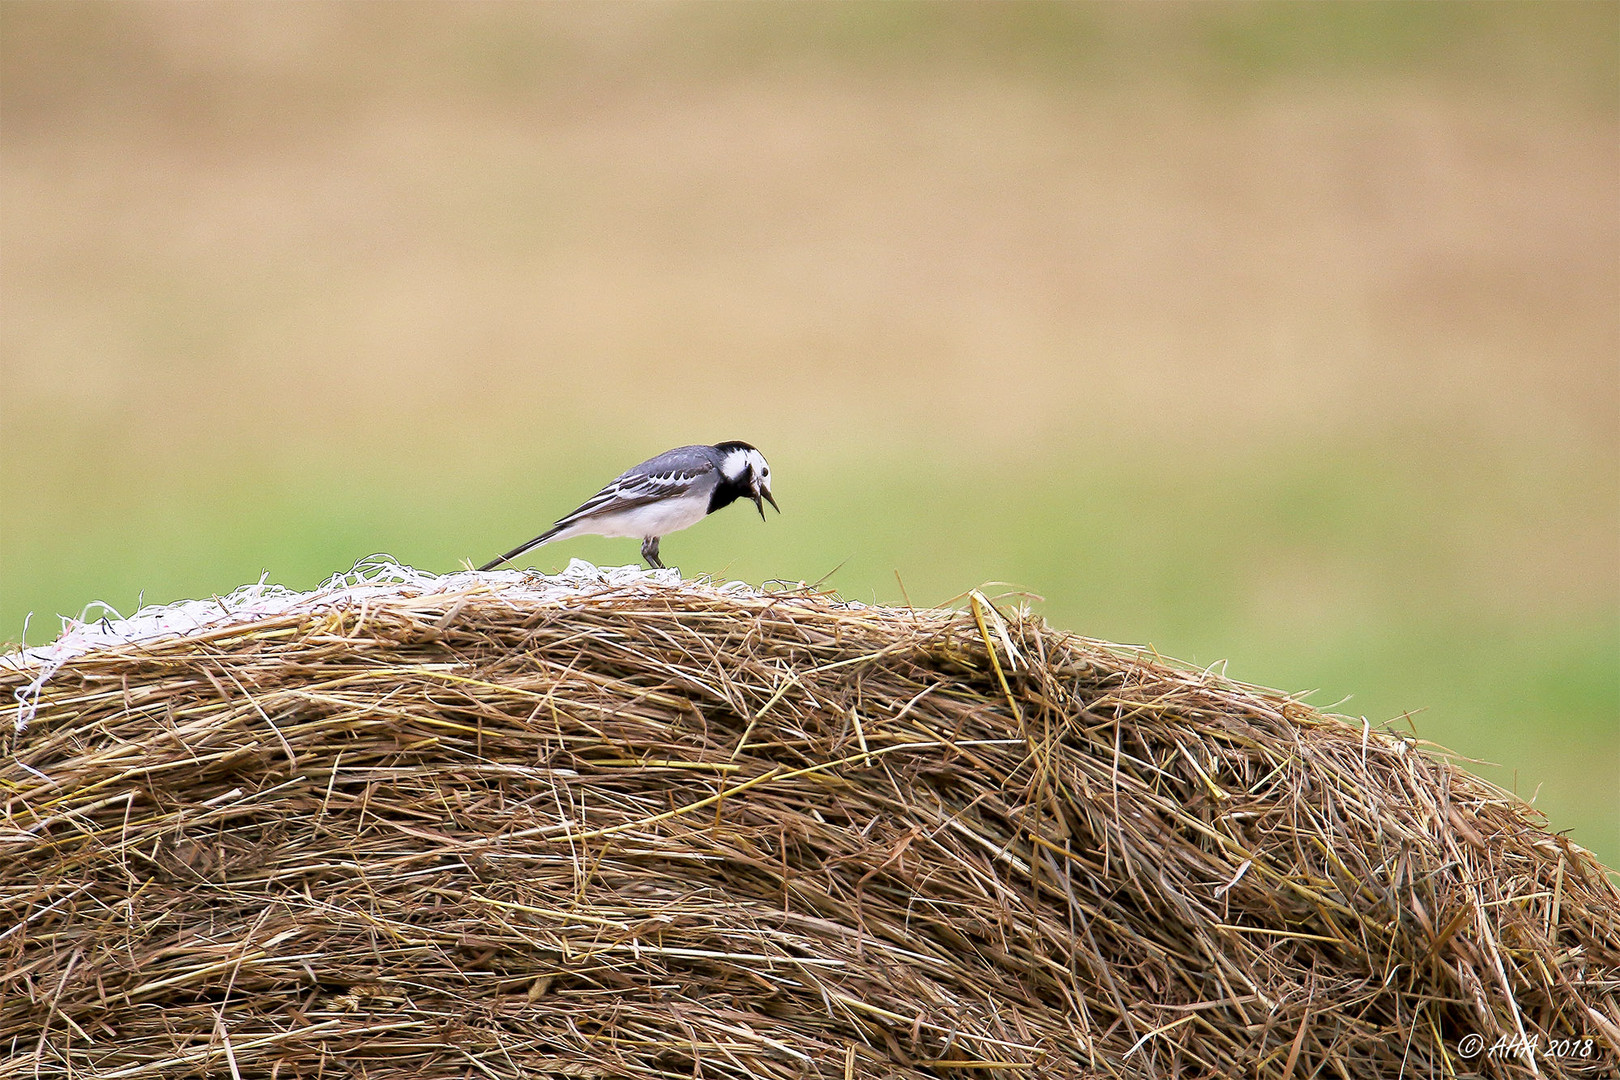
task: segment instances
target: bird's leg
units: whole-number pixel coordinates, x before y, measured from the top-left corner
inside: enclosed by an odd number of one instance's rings
[[[661,569],[666,568],[659,558],[659,537],[654,536],[645,538],[641,547],[641,555],[650,568]]]

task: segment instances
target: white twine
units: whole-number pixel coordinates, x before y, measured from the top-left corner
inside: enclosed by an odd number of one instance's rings
[[[63,633],[52,643],[0,655],[0,667],[34,671],[34,679],[16,691],[15,730],[23,732],[36,713],[43,685],[67,662],[94,650],[172,638],[297,612],[350,607],[379,600],[414,598],[496,585],[501,596],[536,603],[558,603],[601,588],[665,587],[683,584],[678,569],[647,570],[638,566],[600,567],[576,558],[555,576],[515,570],[461,571],[438,575],[401,564],[385,554],[362,559],[351,571],[334,575],[311,592],[299,592],[264,580],[240,587],[226,596],[145,606],[126,619],[105,604],[96,604],[112,615],[90,621],[62,617]],[[702,583],[726,593],[756,591],[742,581],[717,586]]]

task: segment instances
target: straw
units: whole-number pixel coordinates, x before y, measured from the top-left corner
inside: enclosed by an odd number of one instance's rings
[[[558,577],[506,572],[433,575],[378,562],[305,595],[260,585],[195,607],[152,609],[0,659],[0,686],[32,713],[0,750],[0,1046],[16,1076],[745,1077],[1614,1076],[1620,1027],[1620,892],[1588,851],[1546,830],[1535,811],[1411,738],[1318,712],[1298,700],[1060,631],[972,592],[965,611],[861,606],[807,589],[771,591],[577,563]]]

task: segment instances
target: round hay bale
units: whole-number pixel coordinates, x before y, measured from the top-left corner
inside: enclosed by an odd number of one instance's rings
[[[1620,893],[1588,852],[1545,830],[1527,806],[1402,736],[1322,714],[1298,701],[1058,631],[971,594],[965,610],[911,610],[577,565],[561,576],[461,573],[438,578],[383,565],[299,595],[268,587],[73,629],[54,645],[5,657],[0,686],[22,698],[0,767],[0,1047],[17,1077],[363,1077],[1614,1076],[1620,1028]]]

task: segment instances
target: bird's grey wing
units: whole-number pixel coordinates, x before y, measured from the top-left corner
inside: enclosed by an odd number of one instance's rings
[[[556,522],[550,532],[555,533],[593,517],[628,510],[667,498],[676,497],[715,483],[717,466],[710,456],[683,452],[708,448],[691,447],[668,452],[628,470],[572,512]]]
[[[669,497],[679,496],[705,485],[711,486],[717,483],[718,458],[712,447],[694,445],[673,449],[629,469],[542,534],[485,565],[480,570],[492,569],[556,537],[571,527],[598,516],[628,510]]]

